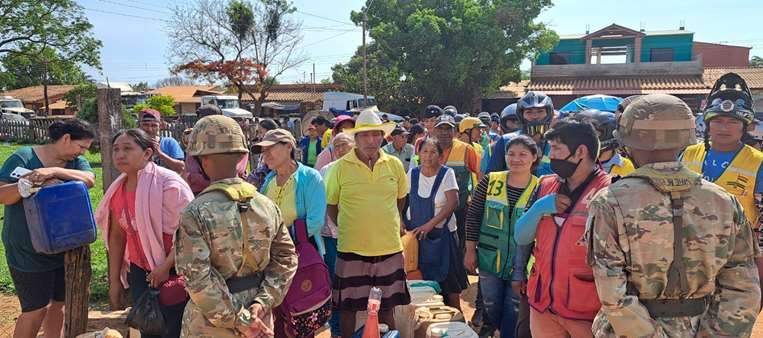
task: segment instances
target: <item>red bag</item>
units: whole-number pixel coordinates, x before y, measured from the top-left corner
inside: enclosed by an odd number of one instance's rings
[[[173,306],[185,302],[189,297],[185,289],[186,283],[184,276],[172,275],[159,287],[159,303],[163,306]]]

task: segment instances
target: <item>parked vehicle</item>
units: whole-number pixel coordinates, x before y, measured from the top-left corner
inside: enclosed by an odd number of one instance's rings
[[[340,110],[344,110],[348,111],[353,110],[357,111],[363,108],[377,105],[374,96],[368,96],[368,104],[366,104],[363,95],[361,94],[342,92],[326,92],[324,95],[323,106],[322,111],[327,112],[332,108]]]
[[[21,100],[13,98],[9,96],[0,97],[0,113],[5,114],[5,113],[12,114],[23,115],[26,117],[30,117],[34,114],[33,110],[25,108]]]
[[[210,104],[217,105],[222,111],[224,115],[236,119],[249,119],[253,118],[253,114],[245,109],[240,108],[238,97],[234,96],[212,95],[208,95],[206,96],[202,96],[201,101],[202,105],[206,104]]]

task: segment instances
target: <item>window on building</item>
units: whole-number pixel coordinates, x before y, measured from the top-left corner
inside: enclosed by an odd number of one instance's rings
[[[558,65],[569,64],[569,61],[570,53],[566,52],[551,52],[550,55],[550,64]]]
[[[668,62],[673,61],[674,52],[673,48],[652,48],[650,51],[650,62]]]

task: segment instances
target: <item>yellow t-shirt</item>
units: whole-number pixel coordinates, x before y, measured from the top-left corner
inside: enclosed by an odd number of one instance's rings
[[[374,166],[373,171],[359,159],[354,150],[340,159],[329,172],[325,181],[327,192],[327,204],[338,205],[338,252],[351,253],[363,256],[381,256],[401,252],[403,248],[400,238],[400,216],[397,206],[397,200],[405,197],[409,190],[406,173],[400,160],[380,150],[380,157]]]
[[[265,195],[277,205],[281,211],[283,223],[287,226],[291,227],[297,218],[296,207],[296,190],[294,174],[292,174],[283,186],[278,186],[275,176],[271,181],[266,188]]]
[[[323,149],[324,149],[328,146],[332,136],[332,129],[327,129],[322,136],[321,147]]]

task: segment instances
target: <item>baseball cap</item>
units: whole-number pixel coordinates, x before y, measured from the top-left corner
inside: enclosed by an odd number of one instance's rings
[[[411,127],[410,132],[411,133],[415,135],[416,134],[425,133],[426,131],[424,127],[420,124],[415,124]]]
[[[147,109],[142,109],[139,113],[139,121],[142,122],[160,122],[161,120],[161,116],[160,112],[154,109],[146,108]]]
[[[452,127],[452,128],[456,128],[457,126],[455,120],[456,119],[452,116],[447,114],[442,114],[444,115],[439,116],[436,122],[434,127],[436,128],[442,125],[446,125],[446,124]]]
[[[257,143],[253,146],[253,151],[256,153],[261,153],[262,147],[266,147],[274,145],[280,143],[288,143],[292,145],[292,147],[296,147],[296,141],[293,136],[289,131],[280,128],[268,131],[263,137],[261,141]]]
[[[391,133],[392,136],[394,136],[402,134],[409,134],[409,133],[404,127],[399,124],[396,126]]]

